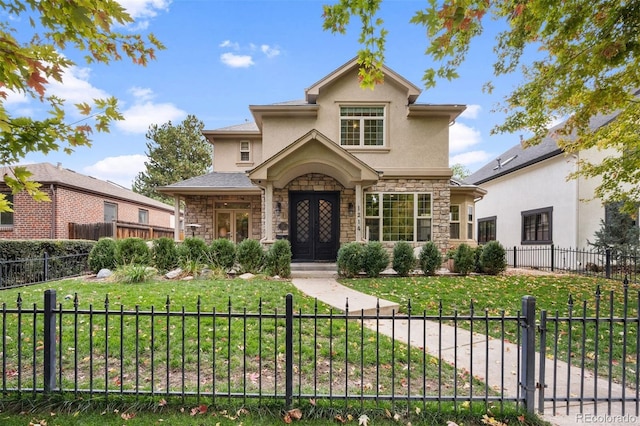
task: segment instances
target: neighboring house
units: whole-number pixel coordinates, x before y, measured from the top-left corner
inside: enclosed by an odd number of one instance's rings
[[[13,212],[0,212],[0,239],[69,239],[69,223],[87,224],[105,222],[120,221],[167,228],[173,227],[174,207],[165,204],[129,190],[115,184],[77,173],[67,169],[47,163],[24,165],[32,174],[31,179],[42,184],[40,189],[50,197],[50,202],[36,202],[24,191],[13,195],[5,184],[0,185],[0,191],[6,195],[13,204]],[[0,169],[3,176],[11,172],[7,166]]]
[[[468,213],[473,217],[474,200],[485,193],[481,188],[452,181],[449,165],[449,127],[466,106],[415,103],[421,90],[387,67],[383,68],[385,80],[373,90],[360,88],[358,76],[358,64],[355,58],[306,89],[304,100],[267,105],[248,106],[256,122],[202,132],[214,146],[213,172],[158,189],[186,203],[185,223],[192,226],[192,233],[209,241],[222,237],[238,242],[247,238],[260,240],[266,245],[282,237],[291,241],[294,260],[319,261],[335,260],[340,244],[352,241],[381,240],[389,249],[398,240],[408,241],[417,247],[433,239],[444,253],[454,242],[473,242],[473,229],[469,234]],[[457,209],[454,226],[450,229],[451,205]],[[450,232],[454,232],[455,241],[450,241]]]
[[[477,239],[480,244],[496,239],[506,247],[525,245],[553,245],[563,248],[586,248],[589,241],[594,241],[594,236],[606,214],[606,206],[598,199],[594,199],[595,189],[600,179],[566,179],[570,174],[577,171],[579,160],[586,159],[596,163],[611,153],[592,149],[568,155],[558,145],[553,133],[565,124],[560,124],[549,131],[548,135],[540,144],[524,148],[522,143],[513,147],[465,179],[487,190],[487,195],[476,204],[477,228]],[[615,119],[616,114],[592,118],[591,125],[595,130]]]

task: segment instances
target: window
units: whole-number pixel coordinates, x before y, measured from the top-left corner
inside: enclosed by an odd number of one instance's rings
[[[450,239],[460,239],[460,205],[450,205]]]
[[[478,219],[478,244],[484,244],[490,241],[496,241],[496,216],[488,217],[489,218]]]
[[[473,206],[468,206],[467,211],[467,233],[466,238],[468,239],[472,239],[474,234],[473,231],[473,226],[474,216],[473,214],[474,210]]]
[[[104,222],[112,222],[117,220],[118,214],[118,208],[117,204],[108,202],[104,202]]]
[[[342,146],[358,146],[362,147],[373,146],[384,146],[385,108],[381,106],[377,107],[364,106],[360,107],[354,106],[340,108],[340,138]]]
[[[14,213],[12,212],[0,212],[0,226],[7,227],[9,226],[13,226],[14,222]],[[13,204],[14,199],[13,194],[7,193],[2,194],[6,197],[6,201],[10,202],[9,203]],[[12,209],[14,207],[12,204]]]
[[[238,243],[250,237],[251,223],[250,218],[251,204],[247,202],[218,202],[215,204],[216,214],[216,220],[217,238],[224,238],[229,239],[234,242]]]
[[[552,207],[522,212],[522,244],[552,244]]]
[[[423,193],[372,193],[366,194],[365,205],[365,224],[368,230],[368,239],[374,241],[431,241],[431,215],[432,209],[431,194]]]
[[[138,222],[141,224],[148,224],[149,222],[149,214],[148,210],[143,209],[139,209],[138,212]]]
[[[250,142],[248,141],[241,141],[240,144],[240,161],[243,162],[249,162],[250,160]]]

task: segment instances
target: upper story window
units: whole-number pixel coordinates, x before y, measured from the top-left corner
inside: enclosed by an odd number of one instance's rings
[[[139,209],[138,212],[138,222],[141,224],[148,224],[149,222],[149,211],[145,209]]]
[[[104,202],[104,222],[109,222],[116,221],[118,216],[118,208],[117,204],[108,202]]]
[[[14,213],[12,212],[0,212],[0,226],[9,227],[9,226],[13,226],[14,222]],[[9,193],[5,193],[3,194],[6,198],[6,202],[7,201],[12,204],[12,208],[14,208],[13,203],[14,199],[13,194]]]
[[[372,241],[406,241],[415,242],[430,241],[432,236],[432,203],[431,194],[427,193],[372,193],[366,195],[365,204],[365,222],[368,232],[368,238]]]
[[[344,106],[340,108],[340,142],[342,146],[368,147],[373,146],[384,146],[385,110],[384,106]]]
[[[251,149],[250,142],[248,141],[241,141],[240,144],[240,161],[243,162],[249,162],[251,159]]]
[[[552,217],[553,207],[548,207],[546,208],[521,212],[522,218],[522,244],[552,244]]]

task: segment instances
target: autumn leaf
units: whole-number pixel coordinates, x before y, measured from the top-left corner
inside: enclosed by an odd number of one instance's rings
[[[358,419],[358,425],[361,426],[368,426],[369,418],[366,414],[362,414]]]
[[[129,420],[135,418],[136,414],[134,413],[128,413],[124,412],[126,413],[122,413],[120,417],[124,420]]]
[[[296,408],[296,409],[289,410],[287,413],[293,420],[300,420],[302,417],[302,412],[301,410]]]

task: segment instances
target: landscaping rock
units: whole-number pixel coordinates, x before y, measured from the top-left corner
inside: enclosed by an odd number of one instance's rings
[[[181,268],[178,268],[168,272],[165,274],[165,278],[170,279],[174,279],[179,277],[182,273],[183,272]]]
[[[245,280],[249,280],[255,278],[255,275],[250,273],[245,273],[241,275],[238,277]]]
[[[182,281],[189,281],[194,279],[194,277],[190,275],[188,276],[187,276],[183,278],[182,277]]]
[[[99,279],[103,279],[108,278],[113,275],[113,273],[110,269],[104,268],[97,273],[96,278]]]

